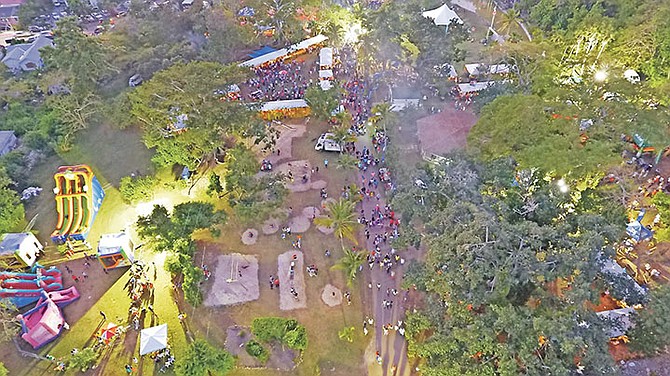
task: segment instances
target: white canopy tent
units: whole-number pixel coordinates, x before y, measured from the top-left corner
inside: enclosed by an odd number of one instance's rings
[[[333,61],[333,49],[328,47],[325,47],[321,49],[319,54],[320,64],[321,67],[332,67]]]
[[[333,71],[331,70],[320,70],[319,73],[319,79],[322,80],[329,80],[333,79]]]
[[[423,17],[432,19],[435,25],[440,26],[445,26],[446,30],[448,30],[448,26],[451,24],[452,20],[457,23],[463,24],[462,19],[458,16],[456,12],[451,9],[445,4],[444,4],[438,8],[432,10],[426,11],[422,13]]]
[[[321,89],[325,91],[331,89],[333,86],[332,82],[328,80],[324,80],[319,82]]]
[[[262,103],[264,104],[261,107],[261,111],[264,112],[277,110],[288,109],[309,107],[306,101],[302,99],[297,99],[293,100],[282,100]]]
[[[486,81],[484,82],[474,82],[458,84],[457,86],[460,93],[463,94],[477,92],[486,89],[491,86],[496,82],[492,81]]]
[[[168,337],[167,324],[162,324],[157,326],[152,327],[141,330],[140,335],[140,355],[144,355],[163,349],[167,347],[167,341]]]

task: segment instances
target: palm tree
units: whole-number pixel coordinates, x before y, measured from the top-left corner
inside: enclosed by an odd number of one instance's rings
[[[347,285],[351,286],[356,277],[356,275],[366,259],[366,252],[360,251],[356,251],[349,249],[344,249],[344,256],[338,260],[336,264],[332,266],[332,270],[340,270],[344,271],[347,281]]]
[[[503,14],[502,20],[500,26],[500,32],[506,34],[504,35],[508,35],[514,25],[519,23],[521,20],[520,11],[516,9],[511,9]]]
[[[397,120],[397,114],[391,110],[391,103],[385,102],[384,103],[380,103],[372,107],[372,112],[373,116],[369,119],[374,123],[382,122],[381,123],[385,133],[386,133],[387,129],[387,125],[394,124]]]
[[[340,125],[334,126],[330,130],[332,134],[331,139],[336,142],[340,145],[340,154],[344,153],[344,148],[347,143],[356,142],[357,138],[350,130],[350,123],[343,119],[347,119],[348,113],[346,117],[342,117],[343,121]],[[341,112],[336,115],[336,117],[341,117],[339,116],[345,112]]]
[[[359,160],[354,156],[350,154],[342,154],[338,160],[336,162],[336,168],[341,169],[357,169]]]
[[[344,238],[347,238],[355,244],[358,244],[355,234],[356,230],[359,225],[354,212],[355,206],[355,202],[341,198],[337,201],[328,203],[326,207],[329,216],[316,218],[313,222],[318,226],[328,227],[334,229],[334,233],[340,240],[342,249],[344,249]]]

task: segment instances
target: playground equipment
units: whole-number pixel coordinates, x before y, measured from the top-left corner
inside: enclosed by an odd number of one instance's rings
[[[636,219],[628,223],[626,230],[627,234],[634,240],[637,242],[642,242],[642,241],[651,239],[653,237],[653,233],[650,229],[640,223],[644,217],[646,213],[645,209],[640,210]]]
[[[58,244],[62,244],[69,240],[84,241],[90,230],[92,224],[104,198],[105,192],[89,166],[85,165],[61,166],[54,176],[56,184],[54,190],[58,217],[56,228],[51,236],[52,241]]]
[[[636,152],[636,157],[641,157],[645,153],[656,154],[655,159],[655,163],[658,163],[662,157],[667,157],[670,153],[670,147],[657,148],[640,135],[636,133],[631,137],[627,135],[622,135],[622,140],[631,144],[631,145]]]
[[[3,235],[0,244],[0,260],[5,261],[10,268],[15,267],[19,268],[28,267],[32,267],[43,250],[43,246],[35,236],[31,233],[9,233]]]
[[[57,338],[66,325],[61,308],[69,304],[79,298],[79,294],[74,286],[69,289],[51,293],[42,292],[38,302],[34,308],[23,314],[17,315],[17,319],[20,321],[23,334],[20,336],[36,350],[42,347]]]
[[[98,259],[102,265],[107,270],[121,267],[130,266],[134,261],[134,246],[130,236],[122,232],[123,233],[109,234],[105,234],[101,236],[98,247]]]
[[[0,298],[8,298],[16,307],[20,308],[39,300],[43,292],[50,292],[63,289],[63,287],[61,271],[55,268],[44,269],[36,264],[31,273],[0,272]]]

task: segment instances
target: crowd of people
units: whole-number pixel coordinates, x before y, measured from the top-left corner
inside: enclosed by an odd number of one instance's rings
[[[254,68],[255,76],[248,80],[247,84],[253,90],[252,99],[269,101],[299,99],[304,98],[305,92],[310,82],[314,72],[304,68],[302,63],[297,61],[276,61],[265,65]]]

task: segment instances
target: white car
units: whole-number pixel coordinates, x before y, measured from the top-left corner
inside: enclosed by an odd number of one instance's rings
[[[334,140],[334,134],[330,133],[323,133],[318,139],[315,146],[315,150],[320,151],[324,151],[341,152],[342,148],[340,144]]]

